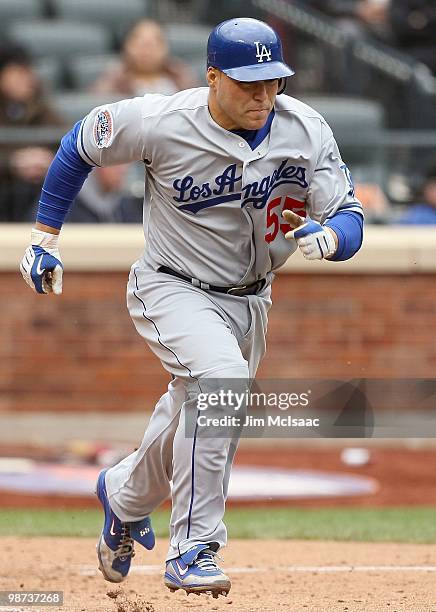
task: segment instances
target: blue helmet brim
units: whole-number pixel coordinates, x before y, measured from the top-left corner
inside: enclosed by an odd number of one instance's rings
[[[257,64],[226,69],[221,69],[225,74],[231,78],[243,82],[251,82],[264,80],[277,79],[289,77],[295,74],[293,70],[285,64],[281,62],[276,61],[262,64]]]

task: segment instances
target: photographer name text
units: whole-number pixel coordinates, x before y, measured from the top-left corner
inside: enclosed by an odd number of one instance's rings
[[[255,417],[252,415],[247,415],[243,418],[236,416],[232,416],[228,415],[220,417],[209,417],[204,414],[197,416],[197,423],[199,427],[285,427],[289,428],[298,427],[320,427],[320,418],[312,418],[292,417],[292,415],[269,415],[265,417]]]

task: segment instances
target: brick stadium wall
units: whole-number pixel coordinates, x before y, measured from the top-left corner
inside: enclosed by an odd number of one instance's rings
[[[0,358],[0,410],[140,410],[151,408],[166,386],[169,377],[134,329],[125,306],[126,273],[68,273],[65,280],[65,294],[60,298],[39,298],[24,286],[19,274],[5,272],[0,275],[1,329]],[[268,351],[258,375],[267,377],[434,377],[436,370],[436,275],[306,275],[283,274],[275,280],[268,336]]]

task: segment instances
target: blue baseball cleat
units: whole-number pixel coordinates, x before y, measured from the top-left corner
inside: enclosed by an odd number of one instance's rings
[[[150,550],[155,546],[155,538],[149,517],[146,517],[140,521],[128,523],[122,522],[111,509],[107,495],[105,483],[105,475],[107,470],[103,470],[99,475],[97,482],[96,493],[104,509],[105,517],[103,529],[97,547],[100,570],[107,581],[118,583],[123,581],[127,577],[134,554],[134,540]]]
[[[210,593],[215,599],[220,595],[227,596],[231,586],[230,580],[217,565],[215,559],[216,553],[210,549],[208,544],[200,544],[175,559],[169,560],[166,565],[166,569],[164,577],[164,583],[173,592],[179,589],[185,590],[187,594],[194,593],[198,594],[203,593]]]

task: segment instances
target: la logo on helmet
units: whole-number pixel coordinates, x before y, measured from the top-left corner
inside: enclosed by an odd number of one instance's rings
[[[271,51],[265,46],[267,45],[261,44],[260,41],[256,42],[255,42],[257,53],[256,51],[256,56],[258,60],[258,63],[263,63],[265,58],[267,62],[268,61],[271,61]]]

